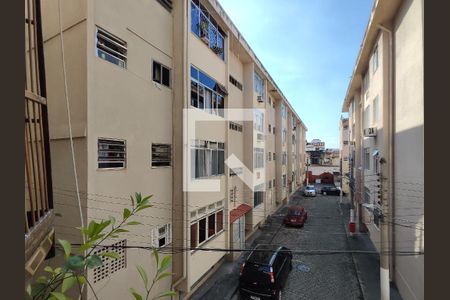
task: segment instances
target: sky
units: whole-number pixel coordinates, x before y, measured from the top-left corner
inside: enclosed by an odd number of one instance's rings
[[[306,137],[308,141],[317,138],[325,142],[326,148],[339,148],[339,123],[343,102],[370,15],[373,0],[218,0],[224,9],[302,120],[308,129]]]

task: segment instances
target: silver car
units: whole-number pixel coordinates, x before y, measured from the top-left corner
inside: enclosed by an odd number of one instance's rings
[[[307,185],[303,193],[305,197],[306,196],[316,196],[316,190],[314,186],[310,185]]]

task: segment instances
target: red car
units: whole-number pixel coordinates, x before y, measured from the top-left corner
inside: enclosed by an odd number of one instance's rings
[[[288,209],[287,215],[284,219],[284,223],[285,225],[296,226],[303,226],[307,218],[307,213],[303,207],[301,206],[290,206]]]

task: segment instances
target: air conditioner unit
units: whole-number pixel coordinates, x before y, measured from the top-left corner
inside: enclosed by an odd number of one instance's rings
[[[370,128],[365,128],[364,131],[364,136],[367,137],[373,137],[377,136],[377,128],[375,127],[368,127]]]
[[[262,95],[258,95],[257,97],[257,101],[260,102],[264,102]]]

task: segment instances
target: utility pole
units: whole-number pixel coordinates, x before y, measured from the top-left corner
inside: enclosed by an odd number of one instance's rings
[[[387,220],[388,220],[387,216],[389,215],[389,205],[387,192],[385,191],[386,187],[384,183],[386,179],[386,176],[384,176],[386,159],[382,158],[380,160],[380,189],[381,205],[382,213],[380,219],[380,235],[381,240],[380,247],[380,278],[381,300],[390,300],[390,285],[389,262],[389,251],[390,247],[389,242],[389,226]]]

